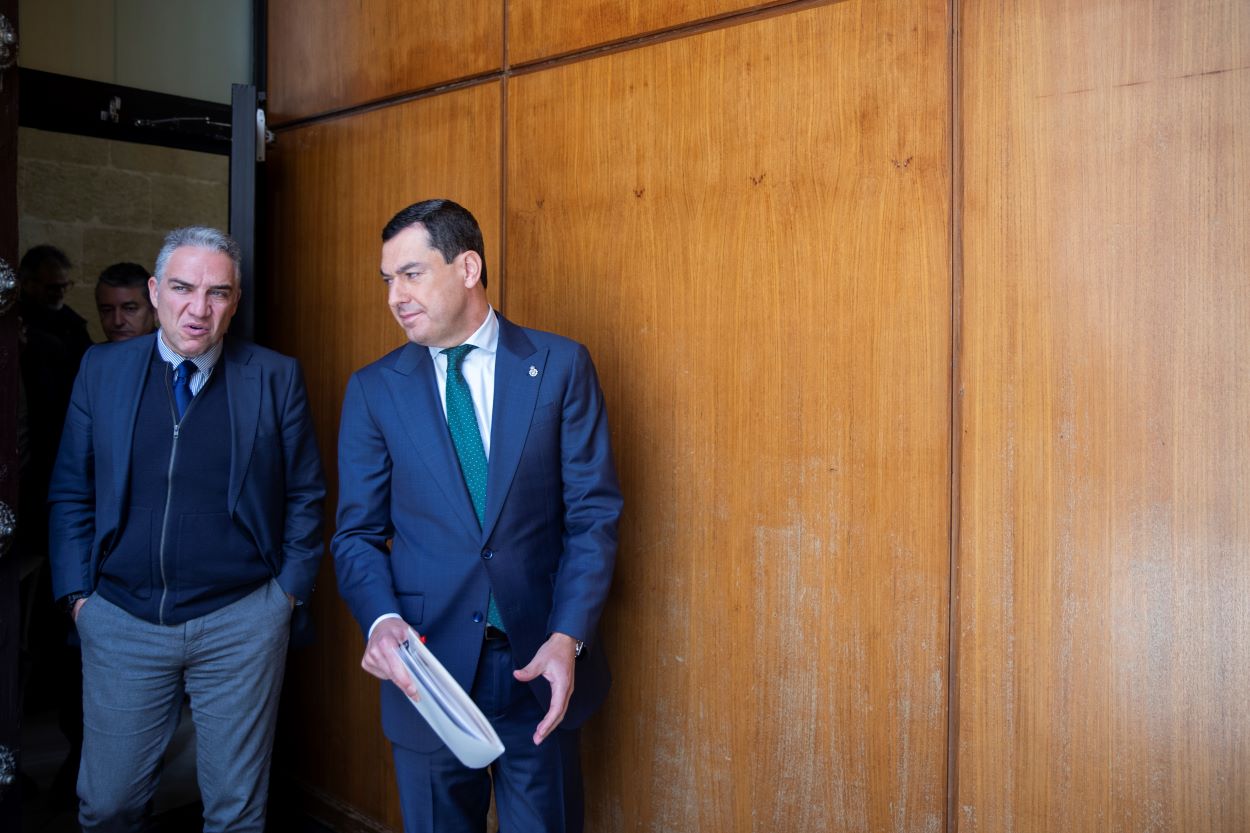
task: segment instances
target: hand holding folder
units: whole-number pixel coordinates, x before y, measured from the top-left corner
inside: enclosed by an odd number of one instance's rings
[[[504,752],[504,747],[493,727],[468,695],[420,640],[416,633],[408,628],[408,638],[393,650],[418,688],[419,698],[409,697],[415,708],[461,762],[467,767],[484,768]]]

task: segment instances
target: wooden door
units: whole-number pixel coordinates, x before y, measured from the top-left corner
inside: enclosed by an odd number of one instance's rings
[[[499,305],[499,172],[501,87],[497,82],[281,132],[267,162],[270,292],[263,307],[272,311],[267,329],[271,345],[301,359],[309,390],[310,404],[328,479],[331,529],[337,490],[336,450],[339,414],[347,379],[353,371],[404,343],[404,337],[386,305],[386,289],[378,275],[382,226],[417,194],[454,193],[475,206],[486,237],[491,302]],[[288,669],[283,725],[279,737],[283,775],[296,778],[300,798],[342,826],[360,815],[399,830],[399,811],[389,746],[381,735],[377,681],[359,669],[365,640],[336,591],[334,575],[327,557],[311,604],[318,628],[318,642],[293,654]]]
[[[269,38],[268,45],[269,118],[276,124],[314,116],[485,74],[501,68],[504,6],[501,0],[365,0],[347,5],[337,0],[266,0]]]
[[[511,318],[587,342],[603,380],[626,503],[617,573],[603,631],[617,675],[607,708],[587,729],[589,830],[859,831],[940,829],[945,811],[945,697],[949,551],[949,64],[944,3],[836,4],[758,19],[516,77],[508,87],[506,299]]]
[[[1250,6],[1243,2],[968,2],[961,3],[960,71],[964,146],[960,454],[958,828],[961,833],[1126,833],[1145,830],[1220,833],[1250,830],[1250,502],[1250,223]]]

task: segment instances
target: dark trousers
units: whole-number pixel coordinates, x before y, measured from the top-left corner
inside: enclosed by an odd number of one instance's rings
[[[466,769],[445,746],[427,754],[392,745],[406,833],[481,833],[485,831],[493,780],[500,833],[581,833],[583,826],[583,795],[579,750],[580,731],[556,728],[540,746],[533,745],[532,735],[546,712],[527,685],[514,680],[512,654],[506,640],[488,640],[481,655],[470,694],[497,731],[507,751],[487,769]]]

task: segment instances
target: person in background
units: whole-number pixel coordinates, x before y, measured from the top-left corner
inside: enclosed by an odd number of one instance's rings
[[[162,755],[174,732],[184,694],[190,698],[205,830],[261,833],[265,826],[270,760],[293,607],[311,594],[322,551],[322,509],[325,487],[302,375],[296,360],[226,335],[240,299],[240,250],[235,240],[215,229],[191,226],[168,234],[148,286],[160,326],[158,333],[90,349],[78,375],[49,494],[52,592],[74,620],[82,643],[84,739],[78,783],[79,821],[84,831],[143,830]]]
[[[119,342],[150,333],[156,329],[156,312],[151,302],[147,286],[150,274],[143,266],[130,262],[120,262],[108,266],[99,275],[95,291],[97,310],[103,331],[110,342]]]
[[[392,745],[405,831],[431,833],[484,830],[493,786],[501,830],[578,833],[584,827],[578,729],[606,698],[610,677],[603,647],[595,639],[613,573],[622,500],[613,463],[604,398],[587,348],[557,335],[517,326],[500,316],[487,301],[483,237],[473,214],[451,200],[428,200],[399,211],[382,232],[381,277],[387,302],[409,343],[356,372],[347,384],[339,440],[340,495],[333,549],[340,592],[368,637],[362,668],[383,680],[381,724]],[[488,769],[467,769],[447,749],[404,696],[417,691],[394,652],[411,628],[427,640],[427,646],[490,719],[507,750]]]
[[[20,558],[21,651],[20,684],[22,695],[30,710],[55,703],[59,725],[71,748],[53,783],[50,799],[54,805],[72,804],[81,734],[81,699],[76,697],[77,653],[69,644],[68,622],[59,615],[52,601],[48,554],[48,518],[46,502],[51,474],[74,381],[84,352],[92,345],[85,320],[64,302],[67,291],[73,286],[71,261],[61,249],[47,244],[30,247],[19,262],[20,299],[16,309],[20,320],[19,363],[26,408],[23,423],[25,442],[20,474],[19,520],[14,550]]]
[[[18,310],[23,332],[20,359],[22,380],[27,395],[30,462],[22,472],[23,528],[32,536],[24,540],[22,550],[46,556],[46,514],[44,509],[49,481],[73,384],[83,355],[92,344],[85,320],[64,302],[66,293],[73,284],[70,275],[72,264],[63,251],[51,245],[38,245],[29,249],[20,261],[19,274],[21,293]]]
[[[22,257],[19,268],[21,294],[18,311],[28,334],[33,331],[46,334],[63,346],[76,374],[78,360],[93,343],[87,331],[86,320],[65,303],[65,295],[74,284],[70,276],[72,263],[62,250],[52,245],[38,245],[29,249]]]

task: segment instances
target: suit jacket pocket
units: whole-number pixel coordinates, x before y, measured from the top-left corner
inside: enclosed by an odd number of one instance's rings
[[[424,593],[396,593],[400,606],[400,613],[405,622],[416,627],[422,623],[424,608]]]
[[[107,554],[100,564],[99,573],[121,588],[131,597],[142,600],[151,598],[154,586],[160,583],[158,545],[160,534],[158,515],[148,508],[133,506],[128,510],[125,522],[114,541],[110,543]]]

